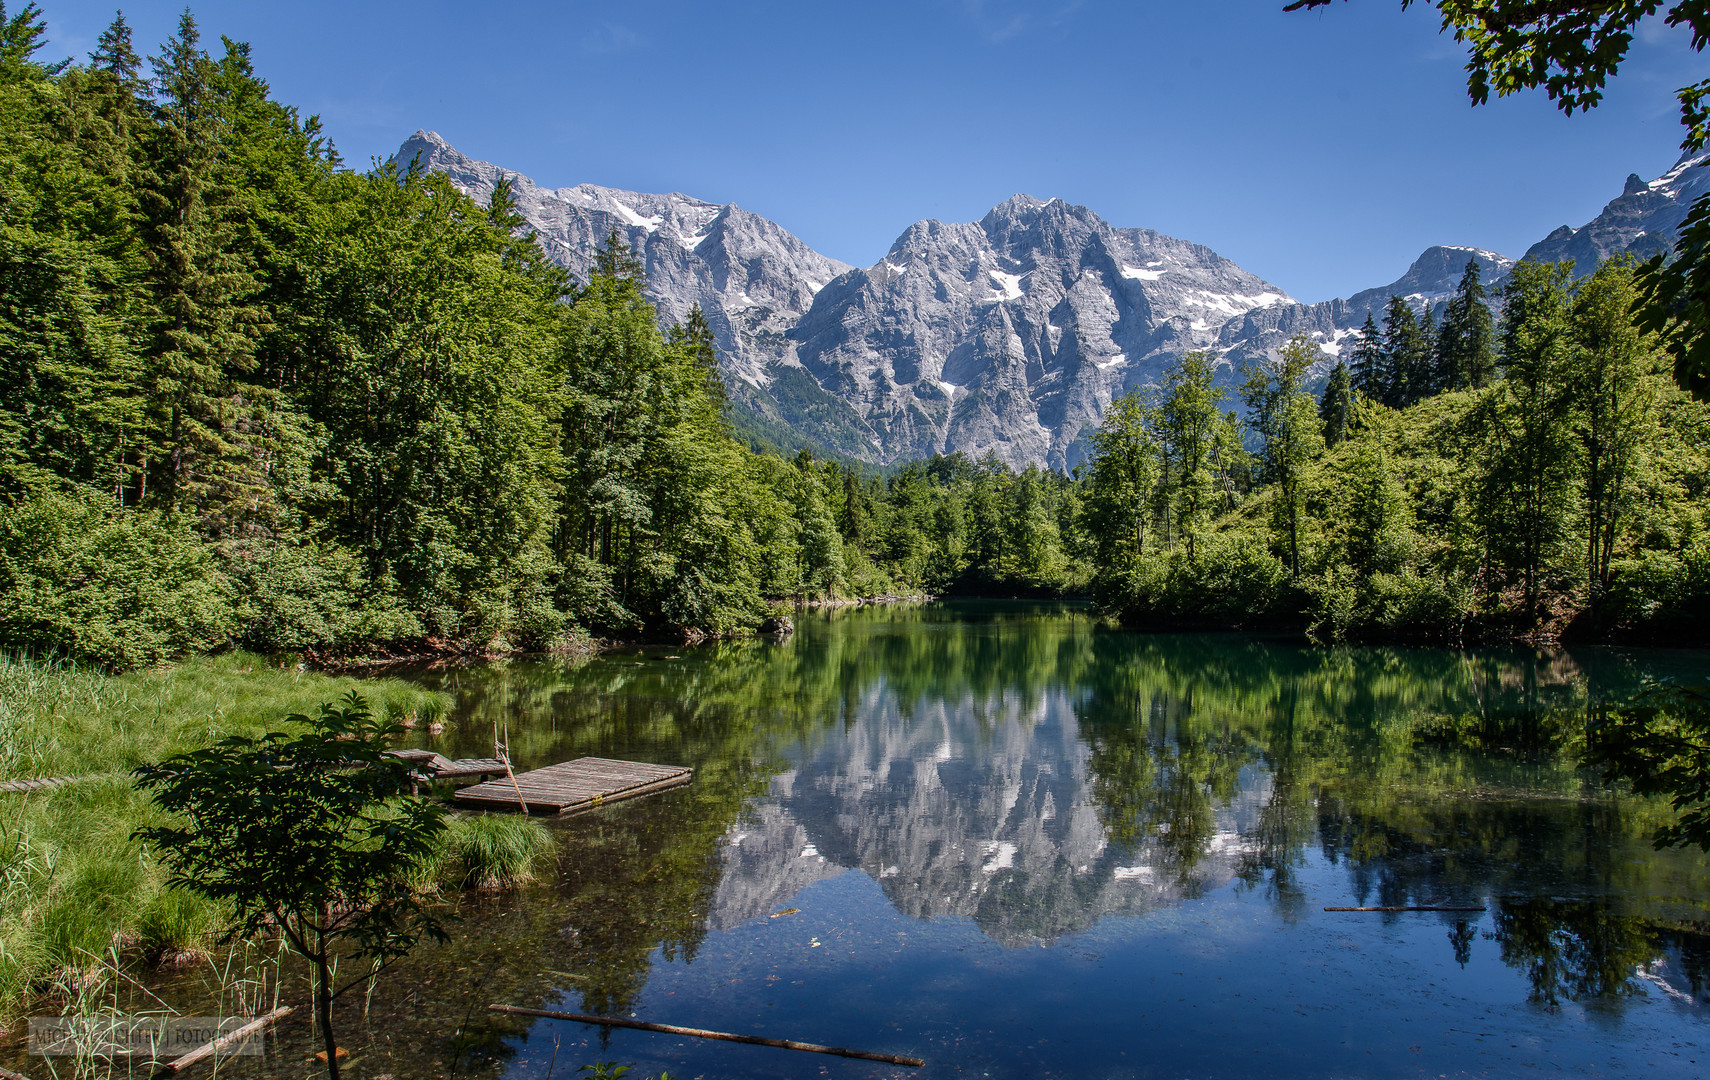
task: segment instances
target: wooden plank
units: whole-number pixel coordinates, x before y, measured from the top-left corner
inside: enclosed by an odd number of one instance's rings
[[[445,767],[436,772],[436,778],[452,778],[468,776],[481,776],[505,773],[504,763],[495,759],[459,759],[446,762]]]
[[[593,810],[608,804],[685,786],[691,782],[693,775],[685,774],[677,777],[669,777],[651,784],[628,789],[613,795],[603,797],[596,801],[592,799],[565,807],[559,812],[564,815],[571,815]]]
[[[509,778],[504,781],[490,781],[459,790],[454,797],[461,802],[496,808],[518,808],[518,790],[529,807],[558,812],[585,809],[690,783],[693,771],[686,768],[599,758],[581,758],[517,774],[514,788]]]

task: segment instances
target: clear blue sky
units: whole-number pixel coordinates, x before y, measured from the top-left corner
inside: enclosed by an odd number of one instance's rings
[[[1400,12],[1398,0],[1359,0],[1321,12],[1283,14],[1283,0],[883,0],[524,2],[202,0],[192,6],[213,48],[222,34],[253,43],[256,65],[281,99],[318,114],[350,163],[386,156],[417,127],[437,130],[461,149],[556,186],[587,182],[734,202],[774,219],[827,255],[868,266],[916,219],[972,220],[1015,191],[1085,204],[1118,226],[1145,226],[1207,245],[1309,302],[1389,282],[1429,243],[1475,244],[1515,256],[1554,227],[1588,221],[1634,171],[1650,179],[1677,159],[1680,135],[1672,89],[1697,79],[1705,66],[1680,33],[1649,25],[1599,111],[1565,119],[1535,92],[1472,110],[1464,94],[1463,55],[1425,7]],[[114,13],[112,1],[42,0],[52,33],[49,55],[83,58]],[[182,3],[125,3],[145,55],[171,31]]]

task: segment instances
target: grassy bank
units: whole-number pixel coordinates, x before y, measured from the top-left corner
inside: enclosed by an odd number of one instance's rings
[[[223,919],[223,912],[181,890],[165,887],[165,868],[130,836],[138,827],[160,823],[161,813],[126,775],[135,765],[202,747],[229,735],[256,735],[278,728],[290,713],[311,713],[320,704],[357,688],[380,715],[428,720],[444,715],[446,697],[398,680],[340,678],[272,667],[252,654],[235,653],[117,677],[63,663],[0,656],[0,780],[48,776],[82,776],[94,779],[26,795],[0,795],[0,1018],[15,1012],[30,995],[82,968],[114,945],[154,960],[191,950]]]

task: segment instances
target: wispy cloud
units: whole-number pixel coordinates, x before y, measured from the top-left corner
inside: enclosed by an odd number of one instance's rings
[[[998,43],[1012,39],[1032,29],[1057,27],[1084,5],[1084,0],[1073,0],[1048,6],[1017,0],[958,0],[963,14],[980,36],[989,42]]]
[[[636,50],[645,47],[648,43],[647,39],[636,31],[620,24],[607,22],[595,28],[583,37],[581,44],[582,52],[589,54],[613,54]]]

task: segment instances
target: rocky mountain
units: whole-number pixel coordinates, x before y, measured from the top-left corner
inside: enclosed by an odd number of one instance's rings
[[[818,253],[776,223],[731,204],[710,203],[678,193],[645,194],[587,184],[557,188],[540,187],[532,179],[460,153],[437,133],[417,130],[392,157],[392,163],[445,173],[459,190],[484,203],[502,175],[512,179],[519,212],[529,221],[547,255],[579,276],[588,273],[598,247],[615,227],[644,262],[650,296],[665,323],[680,321],[699,303],[713,330],[728,380],[754,408],[771,405],[768,389],[779,367],[792,361],[793,343],[785,336],[812,304],[815,293],[850,267]],[[848,412],[827,394],[811,403],[838,420]]]
[[[586,184],[550,190],[514,173],[519,206],[551,258],[581,274],[614,226],[641,256],[662,322],[680,320],[698,303],[713,327],[732,398],[746,426],[783,444],[809,444],[885,465],[940,452],[989,453],[1008,464],[1070,468],[1084,460],[1091,437],[1114,396],[1155,380],[1172,360],[1189,349],[1212,350],[1229,389],[1244,364],[1269,356],[1295,333],[1308,333],[1326,354],[1316,371],[1322,376],[1369,313],[1380,319],[1391,295],[1402,295],[1419,307],[1439,304],[1454,290],[1469,258],[1480,262],[1487,286],[1499,283],[1514,260],[1474,247],[1430,247],[1395,281],[1345,298],[1307,305],[1203,246],[1148,230],[1114,227],[1085,207],[1018,194],[973,223],[918,222],[903,233],[880,262],[860,270],[820,255],[782,227],[748,211],[679,194],[644,194]],[[1625,192],[1585,227],[1559,229],[1526,253],[1536,259],[1575,258],[1586,273],[1600,259],[1625,250],[1647,255],[1672,239],[1693,198],[1710,188],[1710,155],[1685,158],[1656,181],[1629,177]],[[496,165],[467,158],[434,133],[417,131],[393,160],[443,172],[471,196],[484,201],[503,172]]]
[[[1213,347],[1229,320],[1293,301],[1278,288],[1204,247],[1147,230],[1114,228],[1085,207],[1018,195],[996,207],[976,224],[921,222],[909,228],[876,266],[846,274],[829,284],[789,334],[796,358],[821,387],[850,404],[871,434],[873,455],[888,462],[959,449],[976,455],[991,452],[1014,466],[1036,461],[1060,468],[1075,464],[1113,395],[1156,377],[1170,358],[1188,349]]]
[[[1628,175],[1622,195],[1611,201],[1594,220],[1576,229],[1564,224],[1526,251],[1525,258],[1537,261],[1575,260],[1577,274],[1590,274],[1603,259],[1627,252],[1644,259],[1666,249],[1673,241],[1680,225],[1696,198],[1710,191],[1710,154],[1684,154],[1669,171],[1648,183],[1636,174]]]

